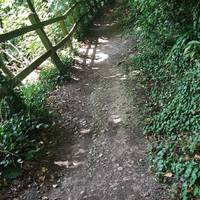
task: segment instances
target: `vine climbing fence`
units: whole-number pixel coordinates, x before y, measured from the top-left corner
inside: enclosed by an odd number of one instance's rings
[[[73,34],[77,31],[77,27],[85,20],[83,19],[91,15],[95,15],[104,5],[108,3],[109,0],[81,0],[76,2],[62,15],[43,21],[41,21],[37,13],[31,0],[27,0],[28,5],[31,12],[29,18],[31,25],[20,28],[0,35],[0,44],[7,41],[33,31],[35,31],[39,37],[46,50],[46,52],[37,58],[33,61],[22,71],[15,76],[10,69],[4,64],[2,57],[0,53],[0,68],[4,75],[3,76],[9,81],[9,85],[7,84],[1,84],[0,89],[0,99],[4,98],[4,97],[8,95],[11,88],[11,90],[21,83],[22,80],[24,79],[47,59],[50,58],[55,66],[57,67],[61,74],[65,74],[69,70],[65,65],[60,59],[57,53],[58,50],[67,44],[71,47],[72,38]],[[44,30],[44,27],[54,24],[55,23],[59,23],[61,29],[65,36],[62,40],[55,45],[52,45],[52,43]],[[72,15],[76,10],[81,8],[84,4],[88,8],[86,12],[80,14],[80,17],[75,21],[69,31],[65,24],[65,20]]]

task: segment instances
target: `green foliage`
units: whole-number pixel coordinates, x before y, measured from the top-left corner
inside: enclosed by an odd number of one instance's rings
[[[65,56],[62,59],[67,71],[65,76],[60,76],[58,71],[55,69],[46,69],[41,72],[38,82],[21,86],[18,92],[12,88],[12,83],[0,73],[0,86],[7,89],[6,91],[9,91],[9,95],[0,101],[0,171],[3,171],[4,177],[11,178],[15,178],[21,174],[21,168],[24,161],[32,159],[37,151],[39,151],[36,140],[36,129],[47,128],[48,120],[51,115],[45,107],[48,92],[54,89],[57,83],[62,83],[65,79],[70,77],[70,67],[74,60],[66,53],[66,49],[63,49],[57,52]],[[1,44],[0,49],[4,62],[15,75],[24,68],[27,67],[34,58],[41,55],[45,50],[37,34],[34,31],[27,34],[23,35]],[[28,17],[30,13],[27,2],[22,0],[0,0],[0,34],[25,26],[30,25]],[[70,30],[76,21],[77,22],[80,18],[82,19],[81,23],[78,27],[78,31],[72,36],[76,38],[81,38],[87,30],[89,25],[94,17],[97,10],[93,10],[87,17],[83,19],[83,15],[89,11],[89,7],[87,3],[77,6],[69,17],[64,21],[65,29],[61,28],[60,23],[57,23],[50,26],[46,26],[44,29],[53,45],[57,44]],[[35,9],[41,21],[62,15],[77,1],[73,0],[46,1],[38,0],[33,1]],[[94,1],[90,0],[91,5],[94,5]]]
[[[24,107],[25,107],[24,103],[23,103],[21,98],[17,90],[15,92],[11,85],[10,79],[2,75],[1,71],[0,74],[0,85],[2,93],[4,93],[3,91],[8,91],[6,92],[8,95],[1,101],[0,102],[0,122],[7,118],[13,114],[20,112],[20,110]]]
[[[6,115],[0,123],[0,168],[4,176],[8,178],[14,178],[17,176],[21,175],[20,169],[24,161],[31,160],[38,151],[40,150],[37,144],[37,129],[46,128],[48,127],[49,120],[51,116],[51,113],[49,113],[45,106],[47,97],[49,92],[54,89],[57,83],[60,78],[58,70],[56,68],[44,69],[46,70],[41,71],[39,81],[31,84],[25,85],[20,88],[20,93],[24,103],[26,105],[19,113],[10,115],[5,107],[7,106],[6,101],[2,101],[0,106],[2,113],[3,117]],[[6,113],[3,113],[5,111],[6,109]]]
[[[4,43],[0,45],[0,49],[3,54],[5,64],[14,72],[22,71],[20,69],[25,67],[36,57],[40,56],[45,50],[44,46],[41,43],[41,41],[37,34],[34,31],[18,37]],[[10,0],[0,0],[0,34],[11,31],[24,26],[31,25],[28,17],[30,13],[30,10],[26,1]],[[31,2],[33,2],[37,13],[41,21],[42,21],[59,16],[63,14],[77,1],[73,0],[69,0],[49,1],[35,0]],[[91,21],[95,16],[96,11],[98,10],[94,10],[86,17],[82,19],[82,15],[89,11],[89,7],[87,3],[83,3],[78,6],[71,13],[64,22],[66,31],[69,32],[75,22],[81,18],[82,22],[78,27],[77,32],[72,36],[76,39],[79,39],[83,37],[85,33],[88,29],[88,25],[90,25]],[[67,34],[63,32],[59,22],[45,27],[44,29],[53,45],[57,44]],[[90,0],[90,4],[94,6],[94,1]]]
[[[200,196],[200,169],[199,165],[200,161],[200,61],[199,57],[200,53],[200,37],[199,33],[200,23],[200,6],[198,1],[180,1],[148,0],[142,1],[134,0],[130,0],[129,5],[131,8],[130,19],[130,26],[134,26],[134,33],[139,42],[137,47],[138,53],[132,57],[133,66],[139,69],[143,73],[145,78],[144,82],[149,90],[151,96],[150,107],[150,111],[145,129],[145,133],[151,138],[151,144],[149,147],[149,156],[156,173],[161,180],[167,180],[167,174],[172,173],[170,180],[178,191],[182,191],[176,195],[182,200],[193,199]]]
[[[1,123],[0,134],[0,139],[1,143],[0,147],[1,151],[1,159],[0,166],[6,167],[12,165],[14,160],[16,161],[14,162],[20,162],[22,161],[20,157],[20,155],[24,153],[24,151],[31,145],[25,142],[28,138],[28,134],[25,133],[29,131],[28,130],[30,125],[30,119],[26,116],[18,116],[16,115],[11,118]]]
[[[58,70],[55,68],[51,69],[46,69],[42,71],[41,70],[39,81],[33,84],[28,84],[24,85],[21,89],[21,94],[23,98],[28,110],[26,112],[30,114],[32,116],[37,115],[35,116],[40,116],[43,118],[45,118],[45,116],[42,116],[47,114],[47,111],[45,107],[45,102],[48,94],[47,92],[52,90],[55,88],[59,74]]]

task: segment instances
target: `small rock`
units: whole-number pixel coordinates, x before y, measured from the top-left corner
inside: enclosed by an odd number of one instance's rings
[[[82,134],[86,134],[90,133],[91,129],[84,129],[84,128],[80,130],[81,135]]]
[[[43,196],[42,199],[43,200],[48,200],[48,197],[47,196]]]
[[[99,157],[100,159],[103,155],[101,152],[99,155]]]
[[[53,188],[57,188],[59,186],[57,184],[53,184]]]
[[[150,196],[151,193],[150,192],[146,192],[146,194],[145,192],[143,196],[146,197]]]
[[[123,169],[123,167],[118,167],[118,171],[122,171]]]
[[[84,190],[80,192],[80,195],[82,195],[86,192]]]

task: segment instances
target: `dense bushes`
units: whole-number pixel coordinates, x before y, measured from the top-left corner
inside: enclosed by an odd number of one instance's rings
[[[37,140],[37,130],[39,129],[48,127],[48,123],[50,118],[50,114],[45,106],[46,99],[48,95],[48,92],[55,88],[57,81],[58,71],[54,68],[50,69],[46,69],[42,71],[39,80],[35,83],[29,84],[21,87],[18,93],[21,97],[23,99],[24,105],[20,112],[11,114],[9,110],[10,110],[9,105],[7,105],[7,101],[3,100],[1,102],[0,108],[2,114],[0,124],[0,169],[5,177],[14,178],[21,174],[21,170],[20,166],[22,166],[23,162],[29,160],[33,158],[34,154],[40,150]]]
[[[60,75],[58,71],[50,66],[46,61],[43,66],[44,70],[41,70],[38,81],[34,83],[28,83],[13,90],[12,83],[9,78],[5,76],[0,69],[0,87],[6,89],[8,94],[5,98],[0,100],[0,175],[10,178],[15,178],[21,174],[21,169],[24,161],[32,159],[35,153],[40,150],[37,141],[37,130],[48,126],[50,114],[46,108],[46,100],[50,91],[54,89],[57,83],[61,83],[65,77],[69,77],[73,54],[68,48],[63,48],[57,52],[67,70],[66,75]],[[12,71],[14,75],[17,74],[25,68],[37,57],[44,53],[45,49],[38,35],[34,31],[0,44],[0,53],[6,66]],[[97,8],[95,2],[99,4],[104,2],[99,0],[95,1],[88,0],[83,4],[78,4],[71,15],[65,20],[63,24],[58,23],[44,27],[44,29],[53,45],[57,44],[70,30],[75,22],[76,22],[85,14],[93,9],[81,22],[76,33],[73,35],[72,42],[73,47],[77,46],[77,39],[81,38],[87,30],[88,25],[90,24],[95,15],[99,11],[100,7]],[[0,0],[0,34],[8,32],[24,26],[31,25],[28,18],[30,11],[27,1],[15,0]],[[41,21],[58,16],[65,13],[77,1],[73,0],[46,1],[36,0],[32,2]],[[86,2],[90,2],[88,5]]]
[[[14,178],[21,175],[22,171],[23,163],[26,161],[30,161],[40,149],[39,135],[37,134],[43,129],[49,127],[49,123],[51,122],[53,117],[57,117],[47,109],[46,105],[46,101],[48,97],[48,93],[54,89],[58,84],[62,84],[65,79],[60,74],[56,67],[46,67],[41,71],[39,75],[39,79],[35,82],[26,84],[19,87],[17,92],[15,91],[16,98],[13,99],[13,96],[7,96],[5,99],[1,100],[0,107],[0,170],[3,176],[9,178]],[[7,98],[11,98],[13,102],[17,105],[18,104],[23,103],[21,109],[13,112],[8,102]],[[65,65],[72,65],[73,60],[71,58],[65,59]]]
[[[141,70],[144,74],[146,87],[150,88],[151,99],[150,104],[151,116],[146,119],[147,124],[144,132],[151,138],[151,144],[149,148],[150,159],[157,174],[160,179],[172,182],[177,191],[181,191],[176,195],[183,200],[192,199],[200,195],[200,98],[200,33],[200,2],[183,0],[182,1],[146,0],[142,1],[134,0],[129,0],[129,4],[131,12],[129,26],[134,26],[134,33],[139,41],[138,46],[138,53],[131,58],[133,62],[133,66]]]

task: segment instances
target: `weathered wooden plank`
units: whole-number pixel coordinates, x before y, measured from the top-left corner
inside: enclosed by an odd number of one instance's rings
[[[63,20],[59,22],[60,27],[62,32],[64,36],[65,37],[68,33],[67,26],[66,28],[65,21]],[[71,52],[73,49],[73,48],[71,40],[70,40],[67,45],[68,45],[68,46]],[[61,13],[59,10],[58,14],[61,15]]]
[[[34,61],[25,69],[16,76],[15,76],[13,80],[14,84],[13,87],[17,86],[21,81],[25,78],[34,70],[47,59],[52,55],[59,49],[65,45],[70,39],[74,32],[75,32],[78,25],[84,16],[85,18],[86,14],[87,16],[89,12],[86,12],[86,13],[79,18],[79,19],[73,26],[66,37],[60,42],[55,46],[53,47],[41,56]]]
[[[68,32],[66,27],[64,19],[63,21],[62,19],[59,23],[61,29],[64,36],[66,36]],[[62,15],[60,11],[56,13],[59,15]]]
[[[45,32],[43,28],[39,29],[36,30],[36,31],[42,42],[46,49],[49,50],[53,47],[51,42]],[[55,53],[51,55],[52,62],[54,63],[54,64],[63,75],[65,71],[64,69],[65,67],[64,65],[60,59],[56,52]],[[32,24],[36,24],[40,22],[40,20],[37,14],[38,13],[33,13],[29,15],[29,18]]]
[[[19,84],[20,84],[23,79],[25,78],[40,65],[46,60],[53,55],[55,55],[56,51],[62,47],[68,42],[70,41],[71,37],[76,30],[77,27],[83,18],[89,14],[91,11],[92,13],[92,8],[89,8],[91,9],[80,17],[79,18],[70,30],[67,36],[61,41],[56,45],[51,47],[48,51],[34,61],[25,69],[12,79],[12,86],[15,87]],[[1,99],[7,95],[7,91],[5,89],[0,87],[0,99]],[[67,16],[67,14],[73,10],[78,3],[82,3],[81,2],[77,2],[74,6],[67,11],[65,15]],[[63,16],[58,18],[60,19],[58,20],[63,20]],[[40,24],[44,24],[44,22],[41,22]],[[47,23],[48,19],[45,23]],[[52,19],[55,20],[55,19],[56,18]],[[41,27],[43,27],[42,25]],[[37,27],[36,29],[38,29]]]
[[[35,13],[36,12],[33,1],[29,0],[26,0],[28,4],[29,8],[31,11],[31,12]]]
[[[52,48],[52,49],[48,51],[34,61],[26,68],[21,72],[13,78],[13,87],[17,86],[21,81],[25,78],[40,65],[46,60],[55,52],[54,48]]]
[[[73,6],[67,10],[63,16],[56,17],[45,21],[40,22],[40,23],[27,26],[11,31],[7,33],[1,34],[0,37],[0,43],[1,43],[14,38],[25,34],[29,32],[34,31],[36,30],[60,21],[65,20],[68,15],[70,15],[74,8],[79,4],[84,2],[85,1],[80,1],[76,3]]]
[[[49,39],[44,31],[44,29],[42,28],[38,29],[37,28],[36,32],[40,38],[43,44],[47,50],[51,49],[52,47],[52,45]],[[32,13],[29,15],[29,19],[32,24],[36,24],[40,23],[40,21],[38,15],[36,13]]]

